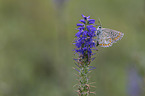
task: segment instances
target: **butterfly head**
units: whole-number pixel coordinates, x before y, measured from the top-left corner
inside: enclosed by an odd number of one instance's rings
[[[99,25],[97,29],[98,32],[99,30],[99,34],[100,33],[102,29],[101,30],[102,26],[101,28],[102,25],[100,19],[98,17],[98,21]]]
[[[100,26],[98,26],[97,31],[97,35],[102,31],[102,27]]]
[[[97,27],[101,29],[103,27],[99,26]]]

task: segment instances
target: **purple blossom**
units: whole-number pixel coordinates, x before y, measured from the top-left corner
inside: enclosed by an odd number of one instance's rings
[[[96,50],[97,50],[95,46],[96,45],[95,42],[96,42],[94,37],[96,37],[96,28],[94,26],[95,21],[94,19],[90,19],[89,20],[90,16],[87,17],[83,15],[81,16],[84,18],[79,21],[82,22],[77,24],[78,28],[77,27],[78,31],[75,35],[76,36],[76,40],[75,38],[73,45],[74,43],[76,47],[74,51],[80,55],[78,56],[88,57],[88,60],[92,61],[91,60],[93,59],[90,59],[91,57],[94,53],[91,51],[95,49]]]
[[[88,20],[89,24],[94,24],[95,22],[95,20],[94,19],[90,19]]]
[[[79,21],[83,23],[86,24],[86,21],[83,19],[82,19]]]
[[[84,19],[85,20],[89,19],[91,17],[89,16],[87,17],[82,14],[82,16]]]
[[[79,26],[83,27],[85,25],[81,23],[78,23],[77,26]]]

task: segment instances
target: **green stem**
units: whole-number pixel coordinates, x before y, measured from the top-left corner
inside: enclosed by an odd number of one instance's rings
[[[79,77],[80,77],[79,82],[79,96],[88,96],[90,92],[88,82],[88,77],[87,76],[89,67],[87,63],[85,64],[80,68],[80,72]]]

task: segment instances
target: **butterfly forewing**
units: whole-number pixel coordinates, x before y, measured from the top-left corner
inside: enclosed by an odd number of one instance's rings
[[[114,30],[106,28],[102,28],[102,33],[106,33],[111,37],[112,41],[112,43],[115,43],[122,38],[124,34],[121,32]]]

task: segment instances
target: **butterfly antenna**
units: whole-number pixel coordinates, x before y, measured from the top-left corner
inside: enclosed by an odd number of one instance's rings
[[[100,19],[101,18],[98,18],[98,22],[100,25],[101,27],[102,25]]]

